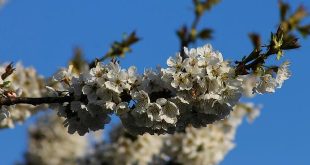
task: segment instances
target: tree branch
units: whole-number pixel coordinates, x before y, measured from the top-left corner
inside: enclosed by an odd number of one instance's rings
[[[1,98],[0,101],[0,107],[3,105],[7,106],[19,104],[23,104],[38,105],[43,104],[60,103],[71,102],[75,100],[76,99],[72,96],[64,96],[62,97],[47,97],[37,98],[19,97],[13,97]]]

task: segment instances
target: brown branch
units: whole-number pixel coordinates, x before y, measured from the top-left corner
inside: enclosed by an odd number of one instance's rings
[[[264,63],[264,59],[265,60],[270,56],[275,54],[277,52],[272,52],[274,51],[270,50],[266,53],[261,55],[252,62],[246,65],[245,66],[246,69],[252,69],[254,70],[257,65]]]
[[[111,45],[110,49],[103,57],[99,58],[96,59],[89,64],[90,68],[94,68],[98,62],[102,62],[109,58],[113,58],[121,56],[125,56],[126,53],[131,52],[131,46],[140,41],[140,38],[137,36],[135,31],[134,31],[129,34],[130,35],[126,37],[121,41],[113,41],[115,42]]]
[[[251,70],[254,71],[259,67],[265,64],[265,61],[272,55],[277,54],[278,61],[283,55],[283,51],[287,50],[296,49],[300,47],[298,42],[298,38],[293,33],[295,30],[305,37],[310,35],[310,25],[309,27],[299,24],[307,17],[308,13],[302,5],[295,11],[293,15],[289,16],[287,11],[290,7],[290,5],[279,0],[280,14],[281,18],[280,23],[278,29],[276,33],[271,33],[270,43],[263,47],[267,47],[267,52],[263,54],[261,49],[260,38],[256,35],[250,35],[252,41],[254,45],[254,49],[249,55],[244,57],[241,61],[236,61],[237,67],[236,65],[236,70],[235,75],[242,75],[249,74]]]
[[[37,98],[19,97],[13,97],[1,98],[0,101],[0,108],[2,105],[9,106],[19,104],[23,104],[38,105],[43,104],[60,103],[71,102],[75,100],[76,99],[72,96],[64,96],[62,97],[47,97]]]
[[[206,28],[199,30],[197,28],[202,18],[206,12],[206,11],[210,11],[212,7],[220,2],[220,0],[202,0],[204,1],[198,0],[193,0],[194,8],[195,6],[194,13],[195,17],[190,26],[186,26],[186,25],[180,28],[177,32],[180,42],[180,54],[183,59],[187,58],[187,57],[184,51],[184,47],[189,47],[190,44],[194,44],[199,39],[205,40],[210,39],[212,38],[211,33],[212,33],[212,29]]]
[[[187,58],[184,51],[184,47],[188,47],[191,43],[193,43],[197,40],[196,36],[197,30],[196,30],[202,15],[195,15],[194,21],[192,22],[190,30],[189,28],[188,30],[186,26],[184,26],[182,30],[183,30],[183,35],[185,35],[180,38],[180,54],[183,59]],[[181,32],[180,35],[182,35],[182,31],[179,32]]]

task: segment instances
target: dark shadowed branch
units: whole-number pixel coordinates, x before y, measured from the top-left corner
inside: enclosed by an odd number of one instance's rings
[[[19,97],[13,97],[1,98],[0,101],[0,107],[3,105],[7,106],[19,104],[28,104],[36,106],[36,105],[47,104],[58,103],[62,103],[71,102],[75,100],[76,99],[72,96],[64,96],[62,97],[45,97],[37,98]]]

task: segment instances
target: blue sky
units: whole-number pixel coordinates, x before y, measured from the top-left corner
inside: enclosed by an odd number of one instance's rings
[[[87,59],[91,60],[104,54],[112,41],[119,40],[124,32],[135,30],[144,39],[134,47],[134,52],[122,60],[122,66],[137,65],[140,71],[147,67],[165,66],[166,59],[178,51],[179,45],[175,32],[176,29],[185,23],[190,23],[193,18],[191,10],[191,0],[158,0],[154,1],[138,0],[94,0],[90,1],[82,0],[55,0],[51,1],[37,0],[11,0],[0,12],[0,62],[9,61],[21,61],[27,66],[33,66],[38,69],[39,73],[45,76],[49,76],[57,69],[65,65],[72,55],[72,50],[76,45],[84,49]],[[309,101],[310,88],[309,83],[310,40],[301,40],[303,47],[298,50],[287,53],[285,57],[292,62],[293,75],[277,93],[256,97],[253,101],[264,105],[261,116],[252,124],[243,124],[238,131],[236,143],[237,147],[227,156],[222,165],[259,165],[263,164],[288,165],[294,164],[303,165],[310,164],[309,155],[310,141],[310,122],[309,118],[310,114]],[[221,51],[226,59],[236,60],[249,53],[252,48],[247,36],[247,32],[257,32],[262,34],[264,41],[268,40],[270,32],[275,30],[278,19],[277,0],[225,0],[203,18],[201,27],[205,26],[215,28],[214,40],[208,42]],[[22,125],[13,130],[0,130],[0,165],[8,165],[21,158],[26,146],[26,126]],[[295,7],[302,2],[310,10],[310,2],[306,0],[289,0]],[[310,18],[306,21],[310,24]],[[206,43],[199,43],[198,46]]]

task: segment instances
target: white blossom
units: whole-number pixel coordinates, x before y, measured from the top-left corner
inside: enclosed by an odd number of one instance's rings
[[[130,87],[130,86],[127,81],[128,79],[128,73],[120,68],[119,64],[115,63],[110,63],[111,70],[107,73],[108,80],[109,81],[105,82],[106,88],[107,88],[116,92],[116,93],[120,93],[123,92],[124,89],[129,89]]]
[[[223,104],[225,103],[231,106],[233,106],[238,103],[238,102],[241,97],[241,91],[240,91],[236,88],[235,87],[227,86],[226,88],[222,89],[219,101],[220,102]]]
[[[275,92],[275,90],[277,83],[276,85],[276,80],[273,78],[271,74],[267,74],[263,76],[262,76],[260,81],[255,89],[257,93],[262,94],[267,92],[271,93]]]
[[[136,82],[138,78],[136,77],[138,77],[137,72],[137,68],[134,66],[132,66],[128,68],[128,82],[132,84]]]
[[[163,98],[159,98],[161,99],[157,99],[156,103],[159,104],[162,108],[162,119],[168,123],[171,124],[175,124],[177,121],[177,116],[180,114],[179,111],[178,107],[172,102],[167,100]]]
[[[116,108],[116,114],[119,115],[123,115],[127,113],[129,111],[128,104],[127,102],[122,102],[118,104]]]
[[[276,81],[275,79],[278,88],[281,88],[284,81],[288,79],[291,75],[290,70],[289,72],[288,68],[290,64],[289,62],[284,62],[278,69],[276,77]]]
[[[69,69],[62,68],[64,69],[62,69],[53,76],[53,79],[56,81],[62,82],[63,81],[70,81],[72,77],[72,72],[73,66],[71,65],[67,68]]]
[[[162,112],[163,114],[162,108],[159,104],[155,103],[151,103],[147,108],[147,114],[151,121],[161,121],[163,119],[162,114],[163,116]]]
[[[8,110],[6,106],[1,106],[0,109],[0,122],[5,119],[9,117],[10,116],[10,112]]]
[[[172,87],[177,88],[179,88],[181,90],[190,90],[192,88],[193,84],[191,81],[190,76],[189,74],[185,73],[181,73],[177,74],[174,74],[173,77],[174,80],[171,83]]]
[[[165,70],[165,71],[170,74],[172,74],[177,73],[182,71],[183,68],[184,70],[185,63],[184,63],[182,58],[180,54],[181,53],[177,53],[175,58],[171,57],[169,57],[167,61],[167,65],[170,67]]]
[[[97,87],[93,85],[86,85],[82,87],[82,90],[83,94],[87,95],[88,100],[91,102],[92,102],[96,101],[98,97],[97,92]]]
[[[246,76],[242,76],[242,88],[243,92],[242,90],[244,96],[249,97],[254,97],[255,95],[255,91],[254,89],[256,88],[258,81],[258,76],[254,75],[244,75]]]
[[[137,103],[135,105],[135,110],[139,113],[143,113],[145,112],[147,107],[148,107],[150,103],[150,99],[148,95],[145,91],[141,90],[142,91],[135,92],[132,97],[133,97],[133,98]]]
[[[85,82],[88,83],[94,83],[94,82],[98,84],[104,84],[104,82],[105,82],[107,78],[107,74],[108,70],[102,63],[98,63],[95,68],[92,68],[88,73],[84,75]]]

